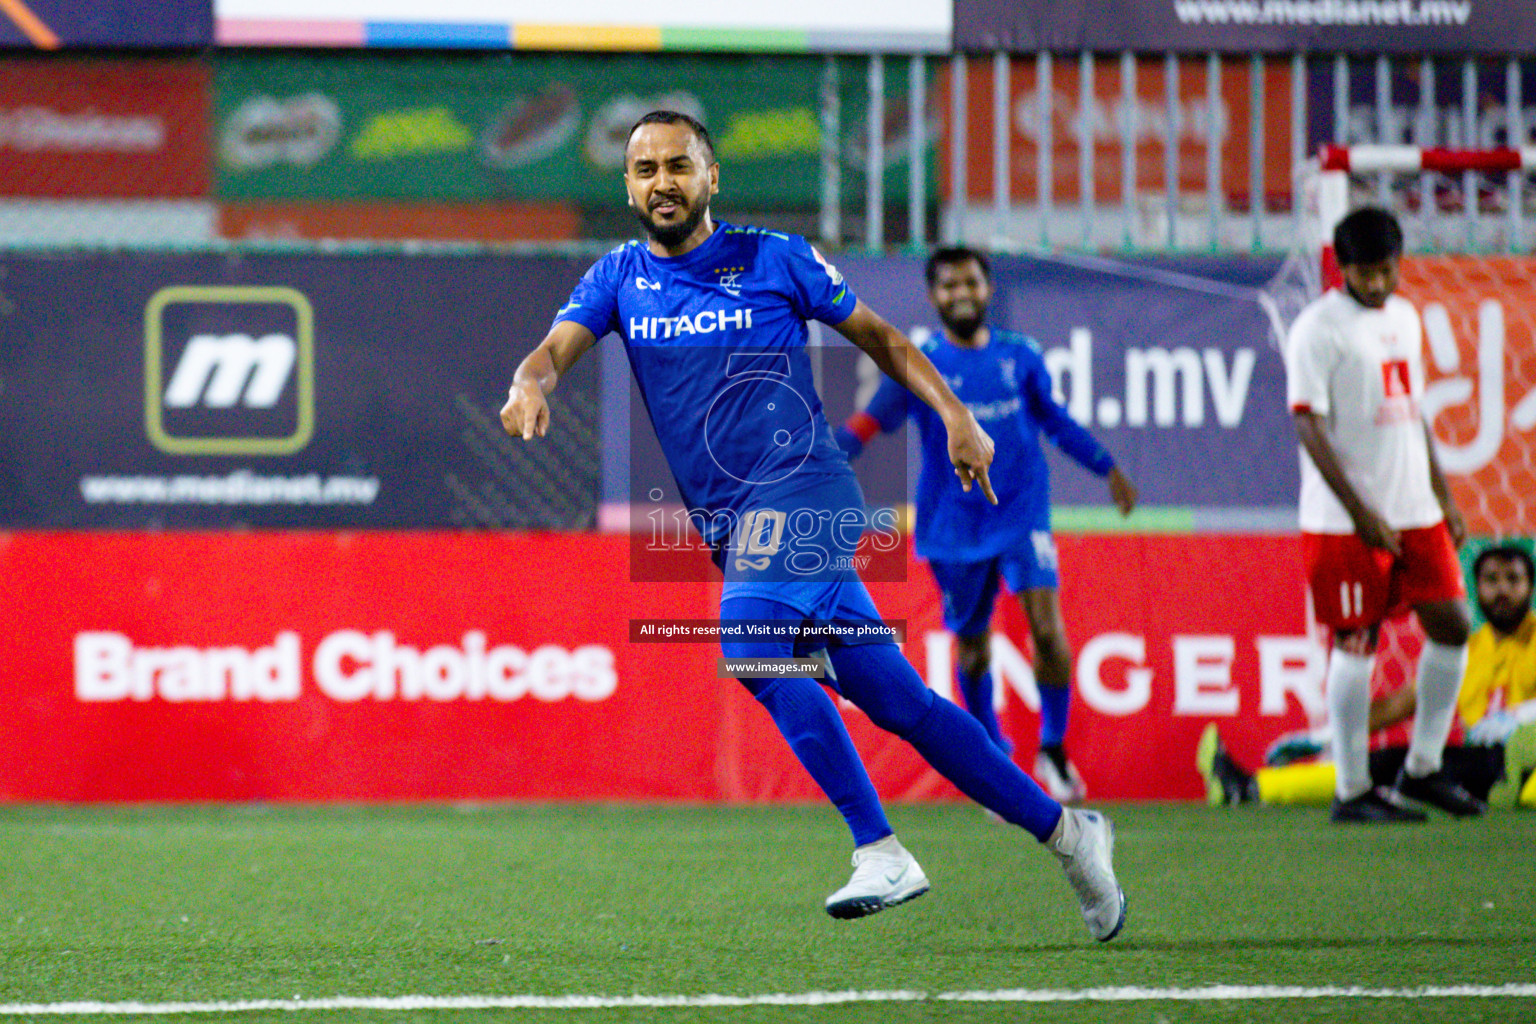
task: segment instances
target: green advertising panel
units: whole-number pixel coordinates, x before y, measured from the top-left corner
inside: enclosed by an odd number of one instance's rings
[[[821,99],[824,59],[812,56],[513,54],[462,56],[377,54],[309,56],[282,54],[221,55],[217,65],[214,108],[218,194],[227,199],[332,200],[336,199],[480,201],[498,198],[594,205],[621,202],[622,150],[630,125],[647,111],[663,106],[696,115],[710,127],[724,172],[721,193],[750,196],[753,208],[816,205],[820,196]],[[864,60],[843,58],[839,70],[845,188],[861,182],[868,109]],[[887,195],[900,198],[906,194],[907,63],[892,60],[886,79]]]

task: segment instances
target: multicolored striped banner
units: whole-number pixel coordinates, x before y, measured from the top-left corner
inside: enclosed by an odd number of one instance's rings
[[[220,46],[382,47],[550,50],[796,52],[868,52],[909,53],[948,52],[950,36],[947,31],[883,29],[862,26],[845,28],[750,28],[727,26],[455,22],[425,22],[249,19],[220,17],[215,24],[215,41]]]

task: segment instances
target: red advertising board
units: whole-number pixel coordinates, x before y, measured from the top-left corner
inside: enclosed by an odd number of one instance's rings
[[[208,71],[198,61],[121,61],[86,59],[0,59],[0,195],[55,198],[128,197],[198,197],[208,193]]]
[[[0,652],[0,801],[586,799],[740,801],[817,799],[816,792],[763,712],[737,683],[716,678],[718,648],[712,643],[631,643],[630,620],[710,619],[715,615],[716,583],[630,583],[626,537],[535,533],[0,533],[0,570],[7,582]],[[1234,751],[1251,759],[1274,734],[1304,722],[1303,704],[1317,699],[1322,672],[1304,637],[1298,542],[1292,537],[1114,537],[1062,537],[1065,611],[1077,654],[1077,697],[1069,740],[1092,793],[1100,798],[1191,798],[1202,793],[1192,762],[1196,738],[1207,721],[1220,721]],[[947,690],[952,655],[927,570],[914,565],[909,581],[871,587],[887,619],[907,620],[906,654],[939,690]],[[845,704],[844,715],[882,793],[890,799],[953,798],[955,793],[905,746]],[[1027,664],[1012,644],[1000,639],[995,664],[1022,764],[1032,759],[1035,722]],[[1023,636],[1017,610],[1004,602],[997,625],[1015,639]]]

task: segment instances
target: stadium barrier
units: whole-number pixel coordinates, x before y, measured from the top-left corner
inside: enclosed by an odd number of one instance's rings
[[[558,428],[538,446],[505,441],[494,416],[520,345],[511,325],[543,322],[586,262],[560,258],[79,254],[4,259],[10,308],[1,349],[0,570],[5,576],[1,797],[9,800],[567,798],[741,800],[810,798],[809,784],[740,688],[715,678],[713,645],[632,643],[631,619],[712,618],[716,593],[706,566],[688,583],[635,583],[628,535],[477,532],[530,527],[590,528],[629,496],[622,463],[652,457],[621,349],[609,343],[561,383]],[[1229,260],[1129,264],[1070,258],[997,260],[1002,322],[1036,332],[1070,409],[1096,430],[1142,487],[1147,506],[1125,524],[1103,510],[1103,483],[1055,460],[1064,601],[1082,696],[1071,739],[1095,791],[1107,797],[1173,798],[1199,795],[1187,756],[1203,723],[1222,720],[1240,756],[1317,710],[1318,648],[1308,643],[1293,514],[1296,456],[1260,288],[1267,267]],[[1448,472],[1475,534],[1531,533],[1532,323],[1522,284],[1533,273],[1528,258],[1419,257],[1405,265],[1404,288],[1430,323],[1430,391]],[[883,612],[908,624],[905,651],[936,689],[948,689],[950,650],[926,570],[908,563],[904,582],[875,585]],[[859,294],[904,327],[928,321],[916,260],[848,259],[841,264]],[[900,799],[949,795],[912,755],[849,712],[885,792]],[[1001,639],[997,659],[1014,735],[1032,731],[1028,656]],[[872,500],[901,500],[903,444],[888,438],[858,464]],[[820,389],[833,420],[847,414],[867,380],[853,363],[825,358]],[[1014,639],[1028,632],[1006,602],[997,624]]]
[[[710,639],[640,638],[631,623],[717,619],[718,583],[631,583],[623,537],[561,533],[343,532],[0,533],[0,563],[11,597],[0,649],[7,712],[0,720],[0,800],[585,800],[810,801],[817,794],[767,717],[736,682],[717,678],[718,645]],[[1317,651],[1305,635],[1299,542],[1292,536],[1097,536],[1063,537],[1064,609],[1075,648],[1078,704],[1068,739],[1092,793],[1101,798],[1196,798],[1201,792],[1190,757],[1204,722],[1220,720],[1234,750],[1252,757],[1275,732],[1302,724],[1321,699]],[[931,579],[914,565],[908,583],[871,585],[883,615],[904,627],[904,651],[935,688],[948,693],[953,654]],[[842,711],[882,793],[894,800],[950,799],[955,793],[906,747],[845,704]],[[1019,758],[1032,757],[1037,699],[1026,656],[1001,638],[994,651],[1005,725],[1019,740]],[[1016,609],[1004,609],[998,624],[1022,644]]]

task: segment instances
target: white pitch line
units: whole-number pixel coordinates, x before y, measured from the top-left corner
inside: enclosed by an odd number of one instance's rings
[[[290,1011],[375,1010],[379,1011],[512,1009],[694,1008],[782,1005],[805,1006],[856,1003],[907,1003],[933,1001],[1022,1003],[1117,1002],[1185,1002],[1330,999],[1410,1000],[1458,998],[1536,998],[1536,983],[1511,983],[1500,985],[1444,985],[1407,988],[1373,988],[1353,986],[1251,986],[1219,985],[1191,988],[1105,987],[1075,990],[1015,989],[931,993],[907,990],[818,992],[745,995],[722,994],[634,996],[566,995],[562,996],[506,995],[363,997],[163,1003],[125,1002],[72,1002],[0,1005],[0,1016],[108,1016],[218,1014],[270,1010]]]

